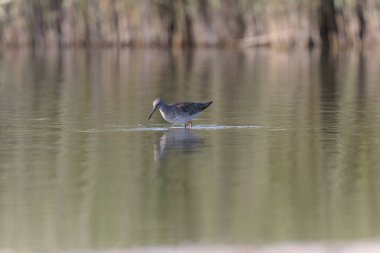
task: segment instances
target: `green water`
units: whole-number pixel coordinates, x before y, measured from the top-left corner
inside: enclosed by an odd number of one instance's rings
[[[380,239],[380,111],[380,91],[379,78],[380,52],[353,52],[332,56],[323,56],[318,52],[292,52],[215,50],[175,51],[153,50],[123,50],[42,52],[10,51],[0,55],[0,248],[14,251],[37,250],[109,249],[151,245],[206,244],[254,244],[290,241],[353,241]],[[193,129],[173,128],[157,113],[147,122],[155,97],[162,97],[168,102],[214,100],[213,104],[195,121]]]

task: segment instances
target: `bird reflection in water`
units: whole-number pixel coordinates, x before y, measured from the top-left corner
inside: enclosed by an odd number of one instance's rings
[[[171,129],[163,134],[160,139],[159,144],[154,144],[154,160],[158,160],[162,159],[170,153],[177,154],[177,152],[186,153],[195,151],[203,146],[204,140],[193,133],[191,129],[185,128],[177,128],[175,129]]]

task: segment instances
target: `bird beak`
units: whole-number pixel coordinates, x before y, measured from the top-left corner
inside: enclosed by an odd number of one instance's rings
[[[156,106],[151,113],[148,119],[149,121],[150,119],[155,111],[156,111],[157,107],[158,106]]]

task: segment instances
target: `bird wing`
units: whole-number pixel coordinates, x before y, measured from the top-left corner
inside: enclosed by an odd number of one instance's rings
[[[207,108],[212,102],[201,103],[185,102],[180,102],[172,105],[176,107],[176,108],[187,114],[192,115],[200,112]]]

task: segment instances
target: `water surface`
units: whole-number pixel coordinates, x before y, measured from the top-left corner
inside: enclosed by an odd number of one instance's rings
[[[9,51],[0,55],[0,248],[12,251],[30,251],[94,250],[165,245],[275,244],[280,242],[357,241],[380,239],[380,166],[380,87],[378,81],[379,52],[353,52],[336,55],[324,56],[317,52],[299,52],[285,53],[261,50],[251,51],[219,50],[169,51],[153,50],[123,50],[42,52]],[[214,100],[213,104],[195,121],[192,129],[170,126],[157,113],[147,122],[155,97],[162,97],[168,102]]]

